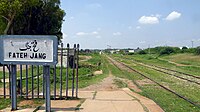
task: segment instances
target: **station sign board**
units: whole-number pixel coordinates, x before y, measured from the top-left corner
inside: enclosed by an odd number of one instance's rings
[[[3,35],[1,36],[0,37],[0,52],[1,50],[0,57],[0,62],[4,64],[19,64],[38,65],[53,65],[57,64],[57,53],[58,45],[57,37],[55,36],[41,36],[23,35]]]

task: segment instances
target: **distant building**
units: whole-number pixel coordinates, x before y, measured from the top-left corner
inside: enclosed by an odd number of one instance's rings
[[[90,49],[85,49],[85,53],[91,53]]]
[[[110,53],[113,54],[117,51],[114,50],[111,50]]]
[[[138,52],[143,50],[142,49],[138,47],[137,49],[134,49],[134,52]]]
[[[136,51],[133,49],[127,51],[130,53],[134,53]]]
[[[99,53],[101,56],[102,52],[102,51],[100,51]]]

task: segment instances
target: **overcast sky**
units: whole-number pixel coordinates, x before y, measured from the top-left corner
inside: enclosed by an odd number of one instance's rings
[[[194,41],[194,46],[200,46],[200,0],[61,0],[61,7],[66,13],[65,19],[62,30],[64,34],[63,42],[72,44],[77,43],[81,44],[81,48],[99,48],[103,49],[108,47],[107,44],[113,48],[135,48],[137,47],[146,48],[149,46],[153,47],[158,46],[179,46],[177,47],[186,46],[191,47],[191,41]]]

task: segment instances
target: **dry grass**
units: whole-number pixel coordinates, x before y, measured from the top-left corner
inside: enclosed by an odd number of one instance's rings
[[[196,66],[200,66],[200,56],[197,55],[184,53],[185,54],[180,54],[172,55],[164,57],[164,58],[169,60],[170,61],[181,64],[190,65]]]

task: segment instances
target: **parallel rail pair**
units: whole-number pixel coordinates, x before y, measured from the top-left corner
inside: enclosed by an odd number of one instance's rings
[[[168,91],[182,99],[188,102],[196,107],[200,108],[200,105],[191,100],[190,99],[183,96],[175,91],[168,88],[158,82],[142,73],[137,70],[136,70],[131,67],[127,65],[122,62],[115,60],[110,57],[108,57],[108,58],[114,66],[116,66],[118,69],[123,70],[115,63],[118,63],[122,65],[127,68],[128,68],[134,72],[150,80],[161,87],[162,88]]]

